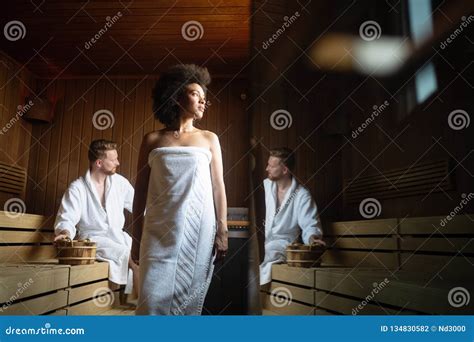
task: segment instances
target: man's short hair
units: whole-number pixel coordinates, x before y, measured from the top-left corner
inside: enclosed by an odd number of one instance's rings
[[[115,150],[117,149],[117,145],[115,142],[107,140],[102,139],[98,139],[91,142],[89,146],[88,154],[88,158],[91,163],[92,163],[99,159],[106,157],[106,152],[111,150]]]
[[[280,158],[282,163],[289,169],[292,171],[294,170],[296,161],[295,158],[294,152],[290,149],[285,147],[281,147],[279,148],[275,148],[270,150],[270,156]]]

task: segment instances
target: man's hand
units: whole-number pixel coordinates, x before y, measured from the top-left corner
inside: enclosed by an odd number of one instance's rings
[[[320,238],[318,235],[311,235],[309,239],[309,244],[312,245],[320,247],[326,247],[326,243],[322,240]]]
[[[68,232],[63,230],[64,231],[62,231],[57,235],[55,237],[53,242],[56,243],[58,241],[63,240],[69,238],[70,238],[69,234]]]
[[[224,228],[218,228],[214,244],[213,251],[213,255],[217,255],[216,256],[214,263],[215,264],[221,261],[225,258],[228,248],[228,231],[226,227]]]

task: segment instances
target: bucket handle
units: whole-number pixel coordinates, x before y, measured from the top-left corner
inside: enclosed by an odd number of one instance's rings
[[[73,240],[68,236],[63,239],[63,240],[67,242],[68,244],[69,242],[69,246],[72,247],[74,246],[74,240]],[[91,242],[89,238],[87,238],[83,240],[79,240],[76,242],[87,242],[87,243]]]

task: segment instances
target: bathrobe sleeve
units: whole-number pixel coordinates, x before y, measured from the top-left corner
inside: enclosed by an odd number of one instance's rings
[[[58,234],[64,230],[68,232],[72,240],[76,234],[76,226],[79,222],[81,218],[82,207],[81,192],[79,186],[72,184],[66,191],[62,198],[61,204],[57,214],[54,227],[55,229],[55,233]]]
[[[130,183],[127,179],[123,179],[125,180],[124,185],[125,189],[124,190],[125,195],[124,208],[131,213],[132,213],[133,208],[134,190],[133,186]]]
[[[302,231],[302,238],[304,243],[308,245],[310,236],[315,235],[322,239],[322,231],[316,204],[312,198],[310,193],[306,189],[301,192],[299,199],[297,208],[298,216],[298,225]]]

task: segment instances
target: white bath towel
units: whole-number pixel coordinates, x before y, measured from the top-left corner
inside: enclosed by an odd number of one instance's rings
[[[181,146],[157,148],[151,151],[148,160],[151,170],[149,182],[146,208],[140,253],[140,295],[136,312],[139,315],[197,315],[201,314],[203,304],[213,272],[213,263],[212,250],[216,232],[215,215],[210,168],[211,154],[209,150],[201,147]]]

